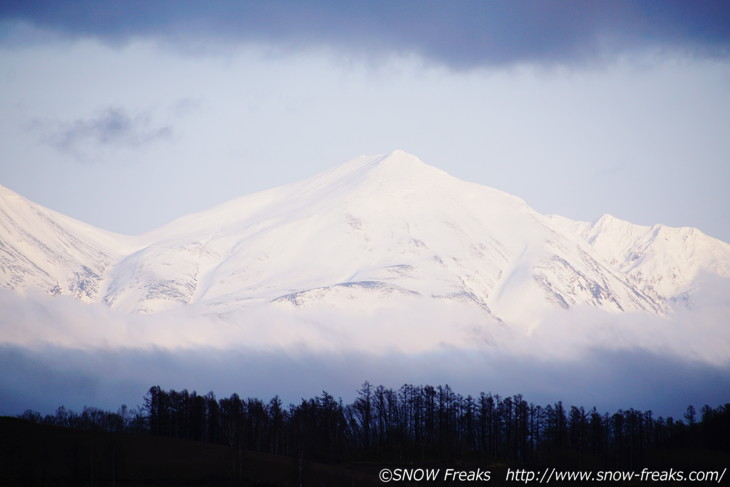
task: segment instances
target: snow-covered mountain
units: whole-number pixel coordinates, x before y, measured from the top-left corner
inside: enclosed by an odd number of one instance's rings
[[[0,185],[0,284],[4,287],[21,291],[34,288],[43,290],[52,295],[67,294],[87,302],[97,301],[102,295],[101,290],[104,284],[104,276],[134,244],[132,238],[103,231],[38,205]]]
[[[461,181],[401,150],[385,156],[363,156],[304,181],[235,199],[212,209],[183,217],[145,235],[130,237],[108,233],[41,207],[0,186],[0,286],[22,292],[36,288],[51,294],[66,294],[87,302],[102,302],[113,310],[126,313],[156,313],[177,308],[224,318],[249,309],[307,310],[325,307],[358,314],[382,306],[420,306],[426,302],[455,303],[475,309],[490,323],[530,325],[550,310],[590,307],[613,313],[636,312],[667,317],[679,306],[689,305],[703,275],[730,280],[730,245],[707,236],[695,228],[643,227],[605,215],[592,224],[539,214],[519,198],[488,187]]]

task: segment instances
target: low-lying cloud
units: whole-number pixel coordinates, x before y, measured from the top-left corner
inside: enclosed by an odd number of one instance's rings
[[[297,315],[297,310],[266,308],[251,312],[246,322],[241,315],[196,317],[180,312],[139,315],[116,314],[102,305],[86,305],[64,296],[28,295],[22,298],[14,291],[0,290],[0,414],[16,414],[27,408],[50,412],[61,404],[78,410],[85,405],[114,409],[123,403],[136,406],[150,385],[215,393],[220,397],[233,393],[265,399],[278,395],[288,403],[320,394],[323,389],[350,402],[362,381],[396,388],[403,384],[448,384],[463,395],[490,392],[502,395],[523,394],[527,400],[541,405],[557,401],[609,411],[630,407],[653,410],[655,414],[679,416],[688,404],[716,406],[730,400],[730,331],[726,328],[728,306],[709,298],[704,304],[706,312],[679,312],[671,319],[634,315],[607,314],[587,309],[547,316],[538,327],[528,331],[498,323],[484,323],[478,331],[470,315],[456,316],[436,307],[376,311],[367,316],[313,310]]]
[[[244,397],[257,397],[266,401],[278,394],[287,405],[318,395],[324,390],[348,403],[355,399],[357,388],[365,381],[396,388],[404,384],[448,384],[463,396],[489,392],[505,396],[521,393],[528,402],[545,405],[560,401],[567,405],[597,407],[602,413],[631,408],[651,410],[657,415],[680,417],[687,405],[717,407],[730,399],[730,369],[639,351],[610,351],[597,349],[579,361],[555,361],[494,351],[481,353],[472,351],[435,351],[416,354],[390,353],[377,355],[352,350],[339,353],[316,353],[290,350],[266,351],[245,348],[224,351],[206,348],[183,350],[151,350],[113,349],[83,350],[55,347],[32,349],[6,345],[0,348],[0,414],[17,414],[28,408],[50,413],[61,405],[80,411],[86,405],[115,410],[123,404],[133,407],[142,405],[144,393],[154,384],[165,388],[196,390],[200,395],[212,391],[219,397],[226,397],[235,392]]]

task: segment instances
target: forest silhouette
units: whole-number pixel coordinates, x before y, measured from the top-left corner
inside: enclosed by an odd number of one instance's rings
[[[517,466],[597,469],[694,468],[727,467],[730,459],[730,403],[715,408],[705,405],[699,411],[690,405],[681,419],[655,417],[651,411],[624,409],[611,413],[574,406],[567,407],[561,402],[545,405],[530,404],[520,395],[502,397],[489,393],[463,396],[447,386],[416,386],[407,384],[397,389],[375,386],[367,382],[358,389],[354,402],[346,404],[327,393],[285,406],[278,396],[266,402],[257,398],[242,398],[237,394],[218,399],[212,391],[202,396],[196,392],[165,390],[158,386],[151,387],[144,397],[142,406],[132,409],[122,406],[115,412],[89,407],[78,413],[59,406],[55,414],[43,415],[30,409],[18,417],[25,422],[103,434],[123,434],[124,438],[137,437],[159,437],[225,447],[234,457],[226,469],[234,471],[236,480],[246,478],[247,458],[255,454],[269,455],[288,468],[302,476],[302,464],[343,466],[365,475],[377,465],[477,465],[494,467]],[[276,480],[263,476],[270,484],[288,485],[288,481]]]

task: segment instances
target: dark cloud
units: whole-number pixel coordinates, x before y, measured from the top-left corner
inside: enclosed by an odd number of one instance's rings
[[[34,350],[5,344],[0,349],[0,415],[18,414],[28,408],[50,413],[61,405],[80,411],[86,405],[115,410],[123,403],[131,407],[141,404],[143,395],[153,385],[179,390],[186,389],[204,394],[212,390],[219,398],[237,393],[243,397],[256,397],[267,400],[278,394],[286,403],[297,403],[303,398],[313,397],[325,390],[346,402],[353,402],[358,388],[364,381],[396,388],[406,383],[439,385],[448,384],[457,392],[465,395],[489,392],[503,396],[522,394],[528,402],[545,405],[557,402],[610,412],[631,408],[653,411],[655,415],[680,417],[687,405],[716,407],[730,401],[730,369],[638,351],[615,352],[597,349],[587,358],[580,361],[542,360],[538,358],[497,352],[434,351],[417,354],[390,353],[377,355],[354,351],[316,353],[251,349],[225,350],[203,348],[182,350],[162,349],[105,349],[83,350],[49,346]]]
[[[679,1],[619,0],[608,2],[589,2],[577,0],[472,1],[446,2],[438,0],[345,2],[328,0],[302,2],[293,0],[232,2],[228,1],[89,1],[60,2],[42,0],[3,2],[0,6],[0,19],[22,21],[73,36],[93,36],[112,43],[123,42],[137,36],[160,37],[180,45],[198,45],[211,41],[223,43],[253,41],[270,43],[287,47],[324,45],[371,53],[416,52],[430,59],[455,67],[466,67],[523,62],[566,63],[584,62],[633,48],[652,47],[682,48],[696,54],[726,57],[730,52],[730,3],[720,0]]]
[[[149,113],[130,114],[124,109],[112,107],[101,111],[94,117],[64,122],[40,120],[35,120],[29,125],[30,129],[39,133],[43,141],[61,150],[76,153],[83,152],[83,148],[90,144],[98,146],[129,146],[134,147],[147,144],[156,140],[168,138],[172,132],[171,126],[155,124]]]

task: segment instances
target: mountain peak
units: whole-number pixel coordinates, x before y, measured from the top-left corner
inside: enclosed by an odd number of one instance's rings
[[[375,160],[371,167],[370,175],[378,180],[385,182],[389,185],[393,183],[400,185],[404,182],[408,181],[428,187],[437,180],[443,182],[444,178],[449,179],[456,179],[444,171],[423,162],[420,158],[401,149],[396,149],[390,153]]]
[[[606,231],[625,231],[629,228],[636,229],[638,228],[645,229],[647,228],[629,222],[616,217],[606,212],[591,224],[591,228],[595,231],[605,232]]]
[[[647,228],[606,215],[591,223],[543,217],[519,198],[489,187],[458,179],[399,148],[386,155],[362,156],[307,179],[233,200],[208,210],[186,216],[143,236],[124,238],[95,229],[48,210],[31,211],[28,205],[8,203],[15,193],[0,186],[0,210],[12,207],[13,211],[0,211],[0,231],[0,246],[13,251],[0,256],[0,286],[21,289],[35,287],[54,293],[70,294],[88,301],[101,301],[119,310],[154,312],[189,303],[221,312],[294,295],[350,306],[350,295],[363,295],[369,305],[383,293],[468,304],[506,322],[531,323],[552,305],[564,308],[590,306],[608,310],[644,311],[659,314],[667,310],[675,296],[691,288],[701,271],[723,277],[730,275],[730,246],[665,230],[659,239]]]
[[[421,164],[424,164],[418,157],[404,150],[400,149],[395,149],[390,153],[384,156],[380,163],[385,163],[385,162],[394,164],[409,163],[417,162]]]
[[[436,169],[424,163],[420,158],[401,149],[396,149],[390,153],[379,158],[374,165],[376,168],[386,168],[389,170],[414,170],[427,168]]]

